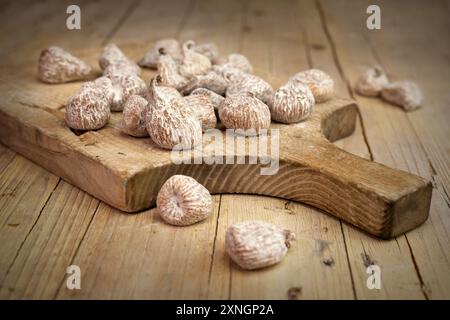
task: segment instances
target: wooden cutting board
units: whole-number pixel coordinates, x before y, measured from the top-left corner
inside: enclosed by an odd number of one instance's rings
[[[354,130],[358,109],[353,101],[337,98],[322,104],[317,104],[311,117],[302,123],[289,125],[272,124],[272,128],[279,129],[279,170],[274,175],[261,175],[261,168],[268,167],[258,159],[248,158],[248,147],[256,143],[255,138],[245,138],[247,151],[228,150],[225,143],[216,156],[245,156],[245,164],[207,164],[203,161],[197,164],[174,164],[169,151],[160,149],[148,138],[134,138],[121,133],[117,127],[122,113],[113,113],[109,124],[100,130],[82,133],[72,131],[64,124],[64,109],[66,100],[79,89],[81,83],[50,85],[39,82],[36,76],[36,62],[31,62],[14,68],[3,68],[0,85],[0,141],[48,170],[114,207],[127,212],[136,212],[154,205],[157,193],[163,183],[174,174],[190,175],[206,186],[211,193],[244,193],[274,196],[305,203],[325,211],[381,238],[391,238],[418,226],[428,218],[432,189],[431,183],[420,177],[360,158],[335,147],[331,142],[350,135]],[[98,49],[76,53],[95,65]],[[265,75],[275,88],[285,80]],[[148,82],[154,73],[144,69],[143,78]],[[204,145],[211,145],[210,135],[205,135]],[[201,154],[197,153],[191,156],[201,161]]]

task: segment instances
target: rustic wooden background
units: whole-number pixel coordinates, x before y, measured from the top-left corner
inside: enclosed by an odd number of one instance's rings
[[[77,1],[82,11],[82,31],[68,31],[65,27],[67,1],[0,1],[0,68],[36,60],[41,49],[49,45],[58,45],[70,50],[100,46],[112,41],[121,44],[151,44],[163,36],[216,42],[222,53],[241,52],[249,57],[257,70],[286,77],[302,69],[316,67],[324,69],[334,77],[339,94],[356,99],[362,113],[354,135],[336,144],[352,153],[432,179],[434,186],[430,217],[424,225],[391,241],[378,240],[324,213],[300,204],[269,197],[238,195],[215,195],[213,216],[204,222],[187,228],[175,228],[164,224],[152,210],[136,214],[125,214],[111,208],[0,144],[0,298],[157,298],[188,298],[365,299],[450,299],[450,145],[449,138],[450,72],[449,1],[271,1],[263,0],[121,1],[100,0],[96,1]],[[282,264],[256,272],[246,272],[236,267],[224,253],[224,234],[228,224],[249,219],[262,219],[293,228],[298,238]],[[352,87],[360,72],[374,63],[382,64],[393,79],[409,79],[419,83],[426,97],[423,109],[410,113],[375,99],[364,98],[354,94]],[[371,31],[365,27],[367,5],[377,3],[382,8],[382,30]],[[72,264],[80,266],[82,273],[82,290],[67,291],[65,269]],[[380,265],[382,273],[382,290],[369,290],[366,286],[366,267],[371,264]]]

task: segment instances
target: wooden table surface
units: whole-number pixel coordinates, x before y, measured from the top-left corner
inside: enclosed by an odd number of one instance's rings
[[[249,57],[258,72],[285,77],[308,67],[322,68],[334,77],[339,95],[356,99],[360,108],[358,128],[352,136],[336,143],[343,149],[366,158],[431,179],[434,185],[430,216],[424,225],[391,241],[376,239],[324,213],[301,204],[268,197],[245,195],[215,195],[213,216],[201,223],[186,228],[176,228],[163,223],[153,209],[137,214],[125,214],[108,206],[0,144],[0,298],[67,299],[79,298],[228,299],[252,298],[257,299],[450,299],[450,128],[449,123],[450,83],[450,1],[376,1],[382,11],[381,30],[367,30],[366,25],[366,7],[374,1],[269,1],[265,0],[124,1],[99,0],[95,1],[77,1],[81,8],[83,29],[71,32],[65,28],[66,8],[72,1],[1,1],[0,6],[0,68],[37,60],[40,50],[50,45],[58,45],[70,50],[101,46],[111,41],[119,44],[148,43],[149,48],[155,40],[164,37],[215,42],[222,53],[241,52]],[[230,262],[224,251],[224,232],[231,223],[250,219],[260,219],[288,226],[296,232],[298,239],[281,264],[260,271],[246,272]],[[353,92],[353,85],[363,69],[376,63],[381,64],[393,79],[408,79],[418,82],[426,98],[422,109],[409,113],[376,99],[360,97]],[[81,268],[81,290],[68,290],[66,286],[66,267],[75,264]],[[368,290],[366,269],[371,263],[381,267],[381,290]]]

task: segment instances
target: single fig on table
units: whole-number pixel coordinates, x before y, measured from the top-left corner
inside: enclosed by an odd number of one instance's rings
[[[381,94],[383,99],[389,102],[397,105],[403,107],[404,110],[409,111],[415,110],[421,106],[423,99],[423,95],[419,87],[416,83],[409,81],[397,81],[399,82],[394,82],[387,85],[382,89]]]
[[[389,81],[386,74],[381,66],[375,66],[368,69],[361,75],[356,84],[355,87],[356,92],[364,96],[375,97],[381,94],[382,89],[389,84]]]
[[[272,224],[262,221],[244,221],[232,225],[226,230],[225,245],[226,251],[233,261],[242,268],[248,270],[252,270],[262,268],[276,264],[282,261],[291,245],[291,242],[295,240],[295,234],[289,230],[280,228]]]
[[[194,179],[192,177],[180,175],[174,175],[165,182],[161,188],[157,196],[157,210],[162,219],[166,222],[172,225],[181,226],[191,225],[205,219],[212,214],[212,199],[208,190]]]

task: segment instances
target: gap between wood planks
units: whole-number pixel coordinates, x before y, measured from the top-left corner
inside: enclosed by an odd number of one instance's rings
[[[118,21],[113,27],[110,32],[106,35],[105,39],[101,42],[102,46],[105,46],[109,41],[117,32],[131,14],[141,2],[141,0],[134,0],[124,13],[119,19]]]
[[[244,41],[244,31],[243,33],[244,28],[248,23],[247,19],[249,11],[250,5],[250,0],[246,0],[243,7],[243,11],[240,28],[241,32],[239,34],[238,48],[238,52],[242,52],[242,49]],[[231,259],[229,259],[228,262],[229,278],[227,299],[230,300],[233,287],[233,268]],[[214,236],[214,240],[213,253],[214,254],[216,250],[216,242],[215,240],[219,231],[219,218],[221,214],[222,202],[222,197],[221,195],[220,200],[216,226],[216,232]],[[213,265],[213,261],[212,259],[210,269],[212,274]]]
[[[218,233],[219,219],[221,210],[222,196],[223,195],[219,195],[219,204],[217,212],[218,212],[216,220],[215,232],[213,241],[213,245],[212,249],[210,267],[209,265],[208,281],[208,285],[210,285],[213,267],[215,250],[216,246],[217,235]]]
[[[324,12],[321,4],[319,0],[315,0],[315,2],[320,19],[322,23],[322,27],[331,49],[333,59],[338,70],[342,80],[345,82],[348,94],[353,99],[355,99],[350,82],[349,81],[344,72],[341,64],[338,57],[335,43],[328,28]],[[369,143],[362,115],[358,108],[358,119],[360,123],[363,137],[364,141],[369,153],[370,159],[372,162],[374,159],[373,153],[371,147]]]
[[[87,226],[84,231],[82,237],[79,242],[73,255],[70,260],[69,266],[74,264],[75,257],[76,257],[83,242],[87,234],[94,219],[97,215],[101,202],[99,200],[95,209],[94,213],[90,219]],[[63,289],[63,284],[66,279],[66,275],[63,275],[61,280],[55,292],[52,297],[54,301],[60,293],[61,289],[62,287]]]
[[[6,272],[2,280],[6,279],[11,269],[14,265],[17,259],[21,252],[24,245],[37,224],[40,218],[42,213],[46,208],[55,191],[61,184],[61,178],[59,178],[57,182],[54,186],[52,190],[48,195],[45,200],[43,205],[40,209],[38,214],[35,220],[30,228],[24,237],[16,251],[12,260],[8,267]],[[107,35],[102,43],[105,44],[120,28],[124,22],[137,6],[141,0],[137,0],[132,3]],[[101,202],[99,202],[86,228],[80,241],[77,246],[77,248],[71,258],[71,264],[76,256],[78,251],[81,246],[86,235],[92,222],[98,211]],[[16,153],[15,153],[7,163],[11,163],[16,157],[22,157]],[[52,298],[56,298],[60,290],[59,286]],[[66,275],[64,273],[61,277],[61,286],[65,279]],[[42,107],[42,109],[49,112],[48,108]],[[52,110],[51,114],[57,111]],[[29,106],[32,107],[37,107],[35,106]]]
[[[334,45],[326,27],[326,24],[323,18],[323,15],[316,1],[316,5],[320,14],[320,18],[323,31],[329,44],[332,49],[332,54],[333,60],[338,70],[341,77],[346,83],[347,90],[349,95],[353,98],[353,95],[349,87],[348,81],[346,80],[341,67],[337,58],[335,50]],[[346,255],[346,259],[350,276],[353,298],[357,300],[357,294],[356,290],[354,277],[351,265],[347,242],[345,236],[343,228],[343,223],[341,219],[339,219],[339,224]],[[307,58],[307,61],[309,68],[314,68],[314,65],[312,61],[311,46],[308,38],[307,33],[304,27],[300,26],[302,35],[305,45],[305,54]],[[363,123],[362,117],[358,109],[358,120],[361,126],[362,131],[365,144],[368,150],[370,155],[370,159],[373,160],[373,158],[365,133],[365,129]]]
[[[345,77],[337,56],[334,44],[327,28],[326,23],[322,9],[318,1],[314,1],[320,18],[323,33],[324,33],[328,43],[330,46],[333,60],[336,67],[339,73],[341,78],[345,81],[348,94],[353,98],[353,95],[350,88],[349,83]],[[345,250],[349,273],[351,282],[353,297],[355,300],[358,299],[355,283],[354,276],[351,264],[349,251],[348,246],[343,228],[343,223],[341,219],[339,219],[340,228]],[[311,51],[311,47],[308,39],[306,30],[302,26],[302,32],[305,44],[306,58],[307,56],[309,68],[313,68],[312,56]],[[362,133],[365,145],[366,146],[370,156],[370,160],[373,160],[373,156],[366,136],[365,129],[363,122],[362,116],[358,108],[358,120],[361,126]]]
[[[102,45],[106,45],[109,41],[113,39],[114,37],[124,24],[130,17],[134,11],[138,8],[142,1],[140,0],[135,0],[128,8],[123,15],[113,27],[106,37],[104,41],[102,41]],[[91,225],[98,213],[101,204],[100,200],[95,211],[78,245],[76,250],[73,255],[71,259],[71,265],[74,262],[89,230]],[[186,22],[192,12],[193,5],[192,4],[194,0],[189,0],[188,10],[186,10],[177,28],[176,32],[175,37],[178,37]],[[58,288],[54,294],[53,299],[56,299],[60,294],[63,287],[63,284],[66,277],[63,274],[60,284]],[[214,255],[214,246],[211,260],[210,270],[212,270],[213,261]],[[216,233],[214,239],[214,244],[215,246],[215,242],[217,234],[217,224],[216,226]],[[217,220],[218,221],[220,214],[219,210]],[[219,203],[219,209],[220,207],[220,201]]]
[[[114,41],[116,37],[117,33],[121,33],[125,27],[126,24],[136,10],[141,2],[137,3],[134,3],[127,11],[126,15],[122,16],[119,21],[111,32],[109,32],[107,40],[103,41],[103,44],[105,44],[109,41]],[[190,16],[193,11],[193,1],[189,2],[188,10],[183,11],[183,14],[177,26],[175,32],[170,36],[179,37],[180,33],[184,27]],[[100,204],[96,209],[95,213],[86,229],[86,231],[78,245],[75,254],[71,257],[74,262],[78,255],[80,250],[83,246],[85,242],[85,238],[89,231],[94,220],[104,209]],[[61,290],[64,288],[64,278],[63,278],[57,291],[54,295],[54,298],[58,298],[59,296],[63,295]],[[122,259],[122,264],[126,261]],[[213,262],[211,260],[211,268]],[[217,235],[216,233],[214,239]],[[149,236],[147,242],[150,238]],[[131,238],[128,240],[131,241]],[[147,247],[147,244],[144,246]],[[141,262],[144,263],[144,260]],[[220,215],[218,215],[218,219]]]
[[[354,98],[353,90],[347,76],[346,76],[339,59],[338,53],[337,53],[335,41],[333,39],[328,26],[323,8],[320,0],[314,0],[318,9],[323,24],[323,28],[332,49],[333,57],[342,78],[346,83],[348,91],[351,97]],[[430,298],[426,290],[426,287],[412,248],[409,240],[407,234],[403,234],[405,238],[414,268],[418,279],[420,283],[420,290],[426,300],[429,300]],[[426,157],[428,166],[431,173],[433,181],[437,175],[432,163],[414,126],[411,124],[411,128],[413,133],[420,145],[420,149]],[[364,33],[363,34],[363,39],[367,44],[376,62],[386,69],[376,49]],[[362,128],[365,142],[369,150],[372,162],[374,158],[368,140],[361,113],[359,113]],[[442,185],[442,190],[437,190],[443,197],[448,206],[450,206],[447,193],[443,184]],[[410,118],[406,117],[408,123],[411,123]],[[439,180],[437,183],[440,184]]]
[[[3,283],[4,280],[8,275],[10,271],[21,251],[23,246],[27,240],[29,236],[34,229],[40,218],[42,213],[61,181],[61,177],[60,179],[59,177],[57,182],[50,193],[49,194],[39,212],[35,220],[25,236],[21,242],[11,262],[8,267],[6,272],[1,282]],[[6,222],[9,218],[9,215],[5,220]]]
[[[347,89],[349,94],[353,99],[355,98],[352,89],[350,82],[346,76],[339,59],[336,48],[336,45],[329,30],[323,8],[320,0],[315,0],[316,5],[320,16],[325,34],[330,45],[335,63],[338,69],[342,79],[345,81]],[[421,285],[420,288],[423,295],[426,300],[430,299],[424,289],[424,283],[418,267],[411,247],[407,238],[406,234],[404,234],[410,253],[416,273]],[[364,140],[367,147],[369,151],[370,156],[370,160],[373,161],[374,157],[369,144],[366,131],[361,113],[359,110],[359,117],[362,129]],[[381,65],[381,63],[377,54],[374,54],[374,56]],[[374,46],[370,46],[371,50],[376,53]],[[365,250],[363,243],[361,243],[362,246],[366,255]],[[357,297],[355,290],[355,297]],[[363,38],[367,41],[366,37]],[[345,234],[344,237],[345,240]],[[346,248],[347,251],[347,245]]]

